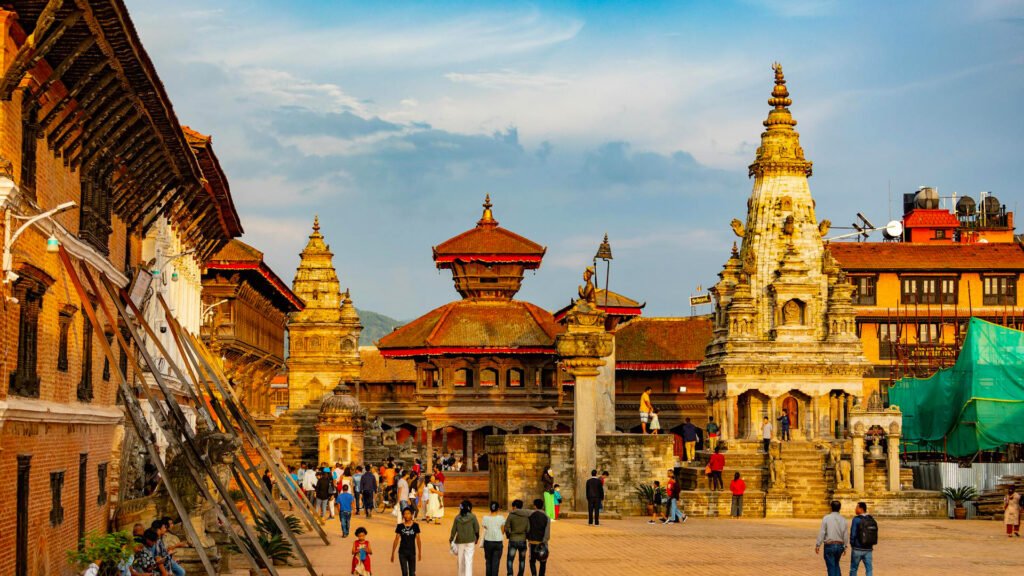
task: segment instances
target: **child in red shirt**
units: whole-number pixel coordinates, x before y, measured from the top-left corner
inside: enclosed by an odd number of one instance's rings
[[[367,531],[364,527],[358,527],[355,532],[357,539],[353,544],[352,549],[352,564],[351,573],[354,575],[359,574],[369,576],[372,574],[371,567],[371,561],[372,549],[367,539],[366,541]],[[357,573],[357,567],[362,567],[361,571]]]

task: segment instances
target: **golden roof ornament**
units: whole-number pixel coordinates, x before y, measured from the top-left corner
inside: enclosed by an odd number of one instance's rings
[[[314,232],[319,232],[320,228],[319,222],[318,215],[314,215],[314,221],[313,228]]]
[[[760,176],[776,174],[783,175],[797,175],[810,176],[812,172],[812,163],[806,160],[799,139],[799,134],[792,128],[798,123],[792,116],[789,107],[792,103],[781,63],[775,62],[772,67],[774,74],[774,86],[768,103],[772,108],[763,124],[766,129],[761,135],[761,144],[757,151],[755,162],[749,166],[749,176]]]
[[[498,222],[493,218],[492,206],[488,192],[485,197],[485,201],[482,206],[484,208],[482,216],[477,224],[483,226],[497,226]]]

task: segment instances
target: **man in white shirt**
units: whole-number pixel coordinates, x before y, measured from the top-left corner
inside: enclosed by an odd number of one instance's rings
[[[307,468],[302,478],[302,488],[306,495],[310,503],[315,502],[315,488],[317,480],[315,468],[311,467]]]
[[[828,576],[842,576],[839,563],[846,550],[847,534],[847,526],[846,521],[840,513],[841,503],[833,499],[830,503],[831,513],[823,517],[816,543],[815,550],[816,554],[821,553],[822,546],[824,546],[824,558]]]
[[[762,431],[762,435],[763,449],[766,454],[768,453],[770,444],[772,437],[773,428],[772,425],[766,416],[763,420]]]
[[[400,510],[403,510],[409,506],[410,487],[407,479],[408,473],[403,471],[401,476],[397,483],[397,492],[398,502]]]

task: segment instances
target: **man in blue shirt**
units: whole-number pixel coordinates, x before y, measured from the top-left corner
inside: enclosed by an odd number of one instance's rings
[[[780,441],[790,441],[790,418],[788,414],[788,410],[784,409],[782,415],[776,419],[780,422]]]
[[[366,518],[371,518],[374,506],[374,497],[377,490],[377,477],[376,479],[374,468],[370,467],[360,478],[360,490],[363,499],[362,503]]]
[[[862,528],[862,524],[867,514],[866,503],[860,501],[856,507],[856,515],[852,520],[850,534],[851,555],[850,576],[857,576],[859,565],[863,561],[865,568],[866,576],[873,576],[872,557],[873,544],[860,544],[859,532]]]
[[[690,418],[686,417],[682,430],[682,435],[685,446],[686,460],[692,462],[695,458],[695,449],[698,438],[698,428],[690,422]]]
[[[343,537],[347,537],[350,529],[350,521],[355,500],[354,496],[349,491],[349,486],[343,483],[342,490],[336,495],[336,501],[338,505],[341,528]]]

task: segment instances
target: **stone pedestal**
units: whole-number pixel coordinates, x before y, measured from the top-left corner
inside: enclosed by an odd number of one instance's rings
[[[604,363],[598,370],[598,375],[594,382],[596,422],[596,434],[611,434],[615,432],[615,361],[614,338],[612,344],[612,352],[602,359]]]

